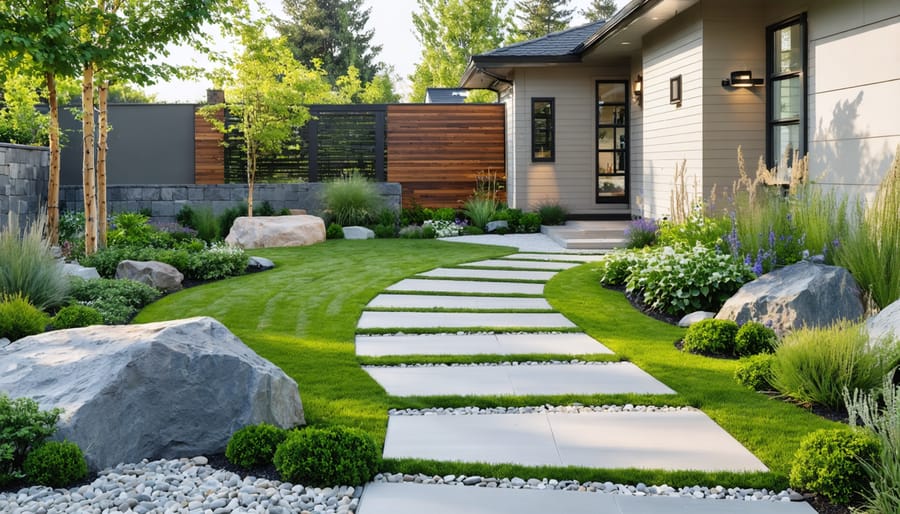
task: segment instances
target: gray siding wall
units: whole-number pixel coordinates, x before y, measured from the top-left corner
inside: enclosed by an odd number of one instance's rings
[[[247,200],[247,185],[235,184],[218,185],[116,185],[108,187],[108,202],[110,214],[138,211],[149,208],[154,219],[161,222],[173,222],[177,213],[185,204],[193,207],[210,206],[216,215]],[[294,183],[290,184],[257,184],[254,189],[254,205],[258,206],[267,200],[276,211],[286,208],[293,209],[306,209],[309,214],[319,213],[322,208],[320,197],[324,183]],[[83,187],[70,185],[60,188],[61,210],[83,210]],[[401,189],[398,183],[376,183],[388,208],[399,209]]]
[[[194,116],[195,106],[191,104],[110,104],[109,109],[109,120],[110,126],[107,163],[107,184],[194,184]],[[61,185],[82,185],[82,153],[81,124],[68,109],[60,109],[60,123],[67,136],[61,151]]]
[[[0,143],[0,230],[6,230],[11,220],[21,229],[37,218],[39,211],[46,206],[49,170],[49,150],[45,147],[24,146]]]

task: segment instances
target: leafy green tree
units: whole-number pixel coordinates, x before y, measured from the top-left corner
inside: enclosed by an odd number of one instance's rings
[[[424,102],[427,87],[456,87],[471,56],[499,47],[502,43],[504,35],[506,0],[417,0],[418,10],[413,13],[413,22],[418,40],[422,47],[421,59],[410,78],[412,84],[411,101]]]
[[[566,8],[571,0],[519,0],[514,2],[514,11],[515,25],[511,28],[509,42],[516,42],[534,39],[568,28],[574,13],[574,9]]]
[[[321,63],[317,66],[326,72],[329,80],[332,84],[352,66],[356,68],[361,81],[365,83],[372,81],[383,66],[375,60],[382,47],[371,42],[375,31],[366,29],[372,7],[361,10],[361,2],[353,0],[283,0],[284,11],[290,19],[278,23],[278,30],[286,38],[295,58],[308,68],[314,68],[316,59]]]
[[[39,92],[43,89],[43,81],[40,76],[26,70],[24,66],[13,69],[5,69],[4,63],[0,61],[0,142],[7,142],[26,145],[48,145],[48,139],[49,117],[34,108],[40,102]]]
[[[332,103],[360,103],[369,104],[392,103],[399,101],[399,96],[395,93],[390,75],[386,72],[380,72],[370,82],[363,84],[359,75],[359,71],[352,65],[345,75],[337,78]]]
[[[225,64],[213,77],[216,87],[224,89],[227,103],[206,106],[201,111],[209,122],[222,132],[234,131],[242,134],[242,146],[247,156],[246,174],[248,186],[247,215],[253,216],[253,196],[257,161],[260,156],[278,154],[297,128],[302,127],[311,117],[306,104],[323,103],[335,100],[336,96],[326,78],[326,72],[316,67],[310,68],[298,64],[293,57],[284,37],[267,38],[261,23],[239,25],[239,29],[242,51],[232,59],[226,60]],[[238,117],[238,123],[227,125],[215,115],[224,107]]]
[[[588,21],[606,20],[616,13],[618,9],[615,0],[593,0],[587,9],[582,9],[581,13]]]

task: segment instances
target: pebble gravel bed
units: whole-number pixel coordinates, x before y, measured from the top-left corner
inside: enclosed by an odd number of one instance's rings
[[[496,478],[460,475],[430,476],[421,474],[383,473],[377,475],[372,481],[384,483],[398,483],[403,482],[425,484],[438,484],[454,486],[466,486],[508,489],[527,489],[572,491],[635,496],[691,497],[695,499],[784,502],[805,501],[806,497],[790,489],[778,492],[765,489],[727,488],[721,486],[709,487],[698,486],[677,488],[666,485],[650,486],[640,483],[636,485],[626,485],[609,482],[580,482],[576,480],[539,479],[535,478],[525,479],[516,477],[512,478]]]
[[[587,406],[575,403],[567,406],[542,405],[538,406],[506,407],[489,407],[485,408],[475,407],[443,408],[403,409],[389,409],[389,416],[415,416],[448,415],[454,416],[465,415],[518,414],[545,413],[564,413],[573,414],[603,412],[663,412],[696,411],[697,409],[687,406],[648,406],[627,404],[623,405],[613,405]]]
[[[244,477],[229,471],[215,469],[206,465],[208,461],[204,456],[191,459],[145,461],[135,464],[124,464],[102,471],[95,480],[88,484],[68,489],[55,489],[39,486],[25,488],[16,492],[0,493],[0,512],[11,514],[61,514],[65,513],[106,514],[126,513],[143,514],[223,514],[227,513],[310,514],[351,514],[355,512],[363,489],[347,486],[328,488],[316,488],[250,476]]]

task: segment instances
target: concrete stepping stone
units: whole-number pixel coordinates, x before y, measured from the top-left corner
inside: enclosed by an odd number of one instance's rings
[[[580,263],[593,262],[603,259],[604,255],[598,254],[553,254],[531,253],[519,253],[506,256],[503,258],[508,259],[533,260],[540,261],[551,261],[574,262]]]
[[[524,334],[434,334],[371,336],[356,336],[356,355],[375,357],[393,355],[475,355],[489,354],[504,355],[529,354],[561,354],[574,355],[597,354],[613,354],[611,350],[584,333],[538,333]]]
[[[458,265],[462,267],[502,268],[530,269],[537,270],[542,270],[559,271],[568,269],[580,265],[577,263],[542,261],[510,260],[508,259],[489,259],[485,260],[472,262]]]
[[[371,308],[426,308],[488,310],[508,311],[519,310],[554,310],[545,299],[532,297],[497,297],[475,296],[451,296],[400,294],[382,294],[375,297],[366,307]]]
[[[507,328],[550,329],[573,328],[577,326],[559,313],[478,313],[444,312],[386,312],[364,311],[361,316],[356,328],[363,329],[383,328],[398,329],[421,328],[469,328],[480,327]]]
[[[476,279],[511,280],[523,280],[546,281],[552,278],[556,273],[555,271],[540,271],[524,270],[520,271],[510,270],[496,270],[480,269],[458,268],[437,268],[421,274],[417,276],[452,278]]]
[[[532,466],[578,466],[598,468],[625,468],[744,472],[769,470],[764,464],[701,411],[682,410],[673,412],[614,412],[569,414],[557,413],[410,416],[390,415],[384,450],[384,458],[417,458],[442,461],[509,463]]]
[[[425,512],[429,514],[541,514],[552,513],[593,514],[815,514],[815,510],[807,502],[780,502],[695,499],[683,497],[641,497],[611,494],[551,490],[448,486],[407,483],[370,483],[365,486],[356,513],[361,514],[419,514]]]
[[[506,294],[543,295],[544,284],[505,282],[479,281],[449,280],[414,279],[405,279],[390,286],[385,290],[392,291],[428,292],[471,293],[496,294],[500,295]]]
[[[363,366],[364,370],[371,376],[392,396],[438,396],[529,395],[608,394],[632,393],[645,394],[675,394],[672,390],[633,364],[626,362],[588,364],[551,364],[514,365],[420,366],[403,367],[391,366]]]

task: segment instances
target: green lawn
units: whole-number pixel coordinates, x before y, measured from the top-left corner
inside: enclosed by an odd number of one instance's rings
[[[560,468],[536,468],[427,462],[410,459],[386,461],[387,470],[441,474],[538,477],[679,485],[697,484],[754,487],[784,487],[793,453],[805,433],[834,424],[789,405],[741,388],[731,378],[736,363],[683,354],[672,345],[683,331],[645,316],[633,309],[621,294],[600,288],[591,264],[561,272],[546,285],[546,297],[554,307],[618,354],[615,358],[631,360],[680,393],[675,396],[633,395],[582,395],[466,398],[462,397],[397,398],[389,396],[360,367],[360,363],[437,362],[480,362],[496,360],[489,357],[430,357],[359,359],[354,354],[355,325],[364,305],[385,288],[405,277],[434,268],[511,254],[512,248],[451,243],[429,240],[372,240],[364,241],[331,241],[311,247],[257,250],[251,253],[274,260],[276,269],[196,287],[166,297],[144,309],[134,321],[138,323],[205,315],[217,318],[260,355],[277,365],[298,382],[308,424],[317,425],[339,424],[363,428],[383,445],[389,408],[537,405],[547,403],[690,405],[700,407],[763,460],[774,472],[749,474],[684,472],[675,473],[659,470]],[[536,355],[535,361],[560,357],[551,355]]]

